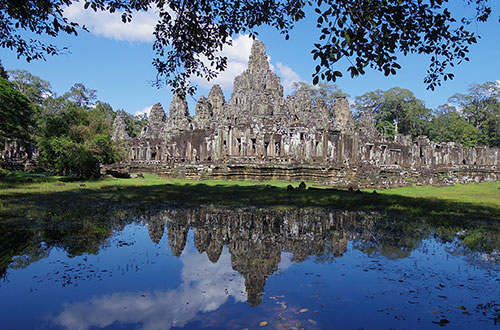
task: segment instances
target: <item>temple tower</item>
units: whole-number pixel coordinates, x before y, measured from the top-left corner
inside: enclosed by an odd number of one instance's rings
[[[235,78],[233,92],[230,101],[232,108],[232,115],[239,118],[245,118],[268,117],[281,113],[284,104],[283,91],[283,87],[281,84],[280,79],[269,67],[268,57],[266,53],[265,46],[262,42],[255,40],[252,46],[248,69]]]
[[[187,129],[191,128],[191,124],[192,120],[190,116],[186,99],[184,94],[175,93],[171,102],[169,109],[169,113],[168,126],[175,129]]]
[[[166,115],[163,108],[160,103],[155,103],[150,112],[149,119],[148,123],[143,129],[140,135],[141,138],[154,139],[159,139],[163,138],[166,122]]]

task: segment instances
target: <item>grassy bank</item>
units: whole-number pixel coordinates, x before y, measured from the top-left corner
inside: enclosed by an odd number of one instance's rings
[[[97,210],[109,207],[134,207],[144,209],[157,205],[194,206],[205,204],[214,204],[232,206],[318,206],[357,210],[369,210],[387,212],[416,217],[444,217],[489,220],[500,220],[500,182],[495,182],[447,187],[434,187],[428,186],[378,190],[375,195],[372,191],[354,192],[326,190],[286,190],[287,182],[260,182],[215,180],[197,181],[159,178],[153,175],[145,175],[145,178],[120,179],[108,177],[94,181],[79,181],[75,179],[50,175],[16,172],[4,172],[0,181],[0,218],[23,218],[32,211],[43,209],[47,210],[63,208],[68,211],[87,210]]]
[[[495,208],[500,212],[500,182],[487,182],[478,184],[458,185],[442,187],[426,186],[397,188],[380,191],[382,193],[389,196],[394,195],[415,198],[442,200],[448,201],[478,205]]]
[[[500,182],[453,186],[449,187],[416,187],[380,190],[375,195],[372,190],[360,192],[336,191],[330,189],[298,190],[286,190],[288,182],[196,181],[163,179],[148,174],[143,178],[119,179],[108,177],[94,181],[80,181],[76,179],[45,174],[2,172],[0,179],[0,242],[0,276],[15,255],[27,255],[42,248],[41,240],[52,246],[63,247],[71,255],[79,255],[83,253],[96,253],[107,237],[132,221],[150,219],[170,208],[181,208],[189,212],[202,206],[215,205],[214,209],[237,210],[255,206],[257,210],[263,208],[270,211],[291,208],[323,207],[344,210],[379,211],[379,220],[373,233],[384,244],[407,247],[407,243],[431,234],[438,239],[448,242],[454,241],[459,233],[459,240],[474,251],[491,253],[499,250],[500,234]]]

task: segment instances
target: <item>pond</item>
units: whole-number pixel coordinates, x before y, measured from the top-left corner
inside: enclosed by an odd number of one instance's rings
[[[448,219],[439,221],[399,219],[373,212],[336,210],[323,208],[255,207],[227,208],[209,205],[193,208],[168,208],[114,213],[64,221],[52,221],[49,217],[3,223],[0,250],[0,316],[3,329],[200,329],[362,329],[422,329],[446,327],[457,329],[500,329],[500,262],[498,232],[493,228],[486,230],[479,223],[455,224]]]

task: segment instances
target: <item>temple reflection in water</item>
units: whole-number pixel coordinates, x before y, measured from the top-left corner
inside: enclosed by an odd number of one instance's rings
[[[73,221],[50,221],[42,214],[28,227],[11,224],[0,234],[0,294],[5,302],[0,313],[4,327],[9,329],[58,328],[81,330],[107,327],[134,328],[153,330],[173,328],[257,328],[264,319],[270,327],[317,322],[319,328],[330,328],[332,324],[352,328],[353,319],[357,328],[371,328],[373,319],[379,319],[381,328],[418,328],[438,322],[444,317],[465,329],[476,328],[479,320],[483,329],[496,327],[491,320],[497,320],[498,276],[500,231],[496,222],[431,217],[416,219],[363,211],[344,211],[325,208],[259,207],[234,207],[206,205],[184,209],[158,204],[155,208],[130,208],[96,216],[79,217]],[[470,247],[465,244],[479,233],[483,236]],[[429,306],[440,306],[440,314],[429,313]],[[366,319],[356,317],[362,310]],[[39,308],[41,300],[47,307]]]
[[[193,230],[194,244],[199,253],[205,252],[211,262],[217,263],[225,244],[228,248],[231,258],[232,268],[244,276],[249,305],[254,306],[260,304],[267,278],[278,270],[282,251],[290,253],[293,261],[300,262],[311,256],[330,258],[340,257],[347,249],[348,240],[373,241],[373,228],[380,215],[376,213],[328,210],[311,208],[305,209],[265,209],[255,208],[219,209],[215,207],[203,207],[198,209],[175,209],[162,211],[147,218],[149,234],[152,242],[159,243],[164,234],[165,226],[168,233],[168,243],[174,256],[180,256],[185,248],[189,229]]]

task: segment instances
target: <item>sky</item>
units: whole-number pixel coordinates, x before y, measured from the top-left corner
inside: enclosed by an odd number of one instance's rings
[[[68,47],[69,53],[48,57],[44,60],[27,62],[23,59],[18,59],[15,52],[0,47],[0,59],[7,70],[24,69],[50,82],[53,90],[57,95],[62,95],[76,83],[82,83],[88,88],[97,90],[98,99],[111,105],[115,110],[122,109],[132,114],[147,113],[153,104],[160,102],[167,112],[173,94],[168,86],[158,89],[151,84],[156,79],[156,72],[152,64],[154,53],[152,46],[154,41],[153,30],[158,16],[153,10],[134,14],[132,23],[123,24],[119,13],[112,14],[83,9],[82,3],[75,3],[64,11],[69,19],[86,25],[90,32],[80,31],[78,36],[61,35],[56,38],[43,37],[39,40],[53,43],[61,47]],[[429,64],[429,57],[418,55],[400,57],[399,63],[402,67],[395,76],[385,77],[382,72],[370,70],[364,75],[353,78],[345,71],[347,62],[338,63],[337,70],[344,71],[344,76],[335,82],[342,91],[350,95],[350,100],[367,92],[379,89],[385,90],[395,87],[408,88],[429,107],[434,109],[443,104],[455,93],[465,93],[469,84],[500,80],[500,23],[498,19],[500,12],[500,4],[492,1],[493,13],[489,22],[472,26],[472,30],[481,36],[478,43],[470,47],[470,61],[453,68],[455,78],[432,91],[427,90],[423,81]],[[311,82],[316,63],[312,58],[311,52],[320,35],[315,25],[315,14],[311,11],[303,21],[299,22],[292,31],[288,42],[276,31],[268,27],[258,28],[258,39],[265,43],[272,70],[281,78],[286,96],[291,93],[293,82],[298,81]],[[214,83],[220,84],[227,100],[231,96],[233,79],[246,69],[252,41],[247,35],[234,35],[232,47],[226,47],[221,51],[228,59],[228,68],[215,79],[209,82],[199,79],[193,80],[198,86],[197,94],[188,98],[190,113],[194,114],[196,100],[206,94]],[[468,14],[466,8],[458,8],[458,13]]]
[[[65,304],[61,313],[52,319],[54,324],[64,329],[77,330],[85,330],[91,328],[101,328],[116,324],[134,324],[144,330],[150,330],[167,329],[181,327],[196,318],[198,314],[214,311],[231,299],[237,302],[247,302],[247,295],[244,277],[232,267],[231,255],[227,247],[223,248],[217,263],[211,262],[207,256],[206,252],[200,253],[188,246],[179,258],[182,263],[181,280],[179,287],[170,290],[114,292],[110,294],[97,295],[86,301],[76,301]],[[291,253],[282,252],[278,269],[282,272],[293,264]]]

